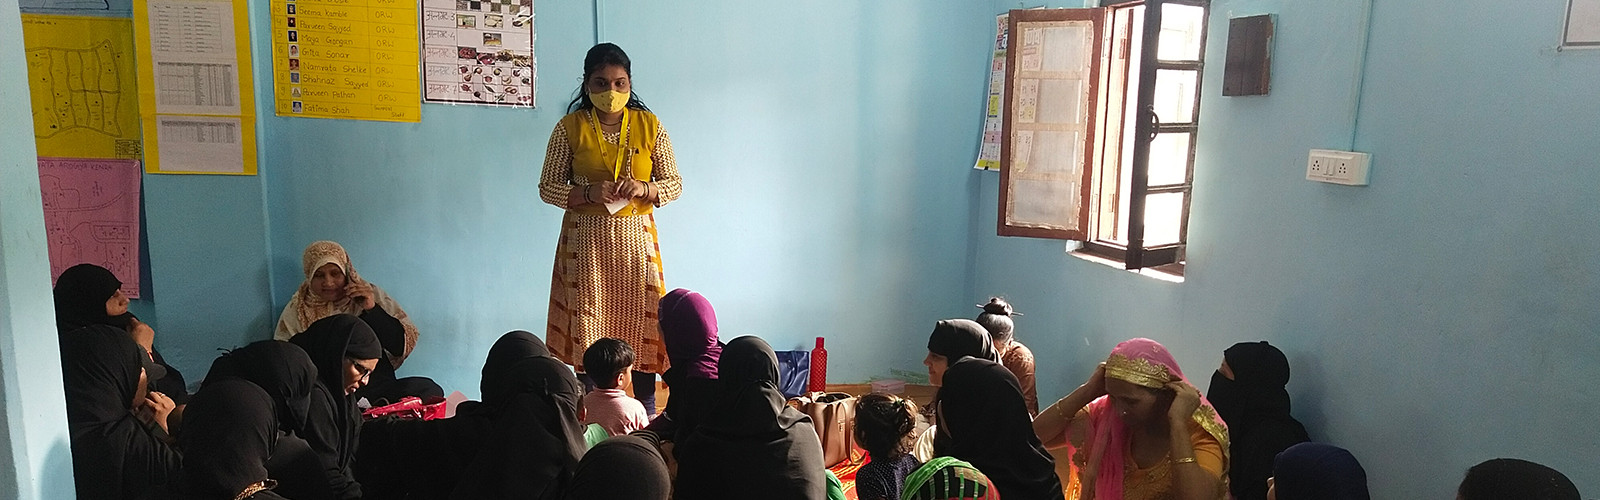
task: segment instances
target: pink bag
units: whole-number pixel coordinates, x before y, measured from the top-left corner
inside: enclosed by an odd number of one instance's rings
[[[391,416],[403,419],[414,420],[432,420],[442,418],[446,415],[447,400],[442,399],[430,404],[425,404],[417,397],[405,397],[396,403],[381,407],[371,408],[363,413],[364,420],[369,420],[387,416]]]

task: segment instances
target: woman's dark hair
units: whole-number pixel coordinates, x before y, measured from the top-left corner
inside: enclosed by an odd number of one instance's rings
[[[1547,466],[1519,459],[1500,458],[1486,461],[1470,468],[1458,489],[1459,498],[1463,500],[1580,500],[1580,494],[1575,485],[1563,474]]]
[[[586,89],[588,80],[594,73],[605,67],[614,65],[622,68],[631,80],[631,61],[625,52],[617,45],[610,43],[602,43],[594,46],[588,51],[584,60],[584,73],[573,99],[568,107],[568,113],[594,108],[593,104],[589,99]],[[631,94],[626,107],[637,110],[650,111],[642,101],[636,92]]]
[[[978,306],[984,311],[974,320],[981,325],[990,333],[992,342],[998,345],[1011,340],[1013,335],[1014,325],[1013,316],[1020,316],[1020,313],[1016,313],[1008,302],[999,297],[992,297],[988,303]]]
[[[914,402],[897,396],[879,393],[872,393],[859,398],[856,404],[856,412],[854,426],[854,436],[858,445],[868,452],[874,461],[887,460],[909,453],[916,437],[913,433],[916,427],[918,410]]]

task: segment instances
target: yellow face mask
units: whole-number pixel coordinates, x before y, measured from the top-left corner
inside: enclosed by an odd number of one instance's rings
[[[604,92],[587,94],[590,100],[598,110],[608,113],[615,113],[623,110],[630,99],[632,93],[609,90]]]

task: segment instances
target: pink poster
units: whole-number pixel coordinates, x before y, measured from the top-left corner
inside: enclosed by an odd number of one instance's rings
[[[138,160],[58,158],[40,157],[38,162],[53,282],[66,268],[83,263],[97,264],[110,270],[123,282],[121,291],[130,298],[140,298],[140,225],[139,221],[141,169]]]

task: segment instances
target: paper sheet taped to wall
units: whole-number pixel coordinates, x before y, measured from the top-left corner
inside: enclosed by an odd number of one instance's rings
[[[57,158],[40,156],[38,164],[53,283],[67,268],[86,262],[107,268],[123,282],[121,291],[130,298],[140,298],[140,166],[137,160]]]
[[[1005,77],[1006,51],[1008,40],[1009,14],[1002,14],[997,17],[997,27],[993,57],[991,62],[988,93],[985,107],[986,111],[979,153],[974,168],[984,170],[1000,170],[1000,165]]]
[[[406,122],[419,122],[421,118],[417,3],[400,0],[271,0],[271,31],[276,115],[285,116]]]
[[[247,8],[228,0],[135,0],[135,38],[141,63],[139,67],[140,110],[145,146],[144,165],[149,173],[252,174],[256,173],[255,119]]]
[[[1600,48],[1600,0],[1570,0],[1563,42],[1563,46],[1571,47]]]
[[[34,132],[39,156],[138,159],[142,153],[132,21],[121,19],[24,14],[22,20]]]
[[[426,102],[484,104],[532,108],[535,102],[537,68],[533,46],[535,41],[533,0],[423,0],[423,52],[425,95]]]

